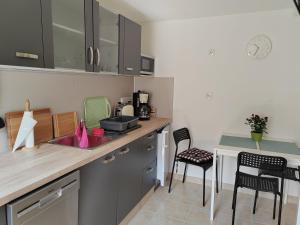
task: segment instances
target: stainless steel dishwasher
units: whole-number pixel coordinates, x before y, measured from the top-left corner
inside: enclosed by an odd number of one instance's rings
[[[79,171],[76,171],[50,184],[12,202],[7,205],[7,219],[8,225],[78,225],[78,194],[80,183]]]

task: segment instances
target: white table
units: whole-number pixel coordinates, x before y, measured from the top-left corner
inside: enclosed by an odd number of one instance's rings
[[[298,167],[300,164],[300,150],[295,143],[282,141],[268,140],[264,140],[258,144],[249,138],[233,136],[229,135],[223,135],[218,146],[214,150],[213,173],[212,177],[211,196],[211,200],[210,221],[214,220],[215,194],[216,169],[217,155],[220,160],[220,171],[219,173],[221,189],[222,189],[223,175],[223,160],[224,156],[232,157],[237,158],[239,152],[243,151],[258,154],[270,155],[275,156],[280,156],[286,158],[289,166],[293,166]],[[296,225],[300,225],[300,197],[299,199],[297,217],[297,221]],[[299,191],[300,194],[300,188]]]

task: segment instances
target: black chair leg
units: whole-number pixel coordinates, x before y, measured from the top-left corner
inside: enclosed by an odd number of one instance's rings
[[[275,220],[276,216],[276,208],[277,198],[277,194],[274,195],[274,200],[273,213],[273,220]]]
[[[205,207],[205,190],[206,176],[206,171],[207,170],[203,169],[203,207]]]
[[[175,167],[176,159],[174,158],[172,169],[171,177],[170,180],[168,193],[172,192],[171,191],[171,188],[172,184],[174,171]]]
[[[284,180],[282,177],[281,182],[281,186],[280,197],[279,210],[278,221],[278,225],[282,224],[281,223],[282,210],[283,198],[283,190],[284,184]]]
[[[255,196],[255,197],[253,209],[253,214],[255,214],[256,210],[257,201],[258,197],[258,192],[256,189]]]
[[[235,184],[234,189],[233,196],[232,205],[232,209],[233,211],[234,207],[236,199],[237,193],[237,188]]]
[[[218,169],[218,160],[216,160],[216,193],[219,193],[219,187],[218,189],[219,183]]]
[[[236,208],[237,194],[237,187],[235,187],[234,190],[233,198],[232,207],[233,211],[232,218],[232,225],[234,225],[235,221],[235,216]]]
[[[186,162],[185,166],[183,178],[183,181],[181,182],[185,183],[187,170],[188,165]]]

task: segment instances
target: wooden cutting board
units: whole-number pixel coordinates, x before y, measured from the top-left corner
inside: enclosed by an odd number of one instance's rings
[[[51,112],[49,108],[42,108],[44,109],[39,109],[33,110],[33,115],[34,119],[38,122],[34,129],[35,144],[38,144],[49,141],[49,140],[53,139],[53,128],[52,117]],[[6,124],[7,125],[8,141],[9,149],[12,150],[15,142],[24,112],[20,111],[21,112],[9,112],[5,114]]]
[[[54,131],[54,137],[56,138],[70,135],[74,135],[77,125],[78,121],[76,112],[65,112],[67,113],[62,113],[53,115]]]

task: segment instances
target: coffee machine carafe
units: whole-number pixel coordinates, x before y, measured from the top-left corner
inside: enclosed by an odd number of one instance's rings
[[[139,91],[133,94],[133,103],[135,116],[139,117],[140,120],[149,120],[150,118],[151,109],[149,105],[149,93]]]

